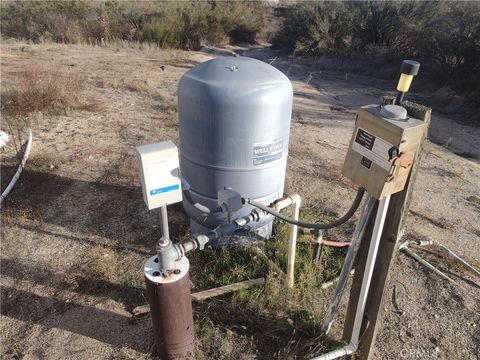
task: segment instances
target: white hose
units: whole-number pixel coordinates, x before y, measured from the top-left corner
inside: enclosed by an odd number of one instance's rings
[[[22,172],[24,168],[30,152],[32,144],[32,132],[30,131],[26,149],[21,162],[15,174],[12,178],[6,189],[3,192],[0,197],[0,205],[1,205],[15,185]]]

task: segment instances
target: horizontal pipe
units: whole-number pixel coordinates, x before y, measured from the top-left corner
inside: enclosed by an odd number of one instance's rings
[[[248,280],[215,288],[206,290],[199,292],[191,294],[192,300],[195,301],[202,301],[207,299],[243,289],[245,289],[255,285],[263,283],[266,280],[263,278],[257,278],[259,279]]]
[[[277,211],[278,211],[282,210],[291,205],[295,203],[297,203],[301,202],[301,198],[299,194],[296,194],[292,195],[287,195],[284,197],[275,201],[271,207]]]
[[[405,252],[416,260],[424,266],[433,271],[446,280],[451,281],[449,282],[455,283],[455,281],[436,268],[435,267],[412,251],[404,244],[405,245],[400,246],[400,250],[404,251]]]
[[[448,248],[445,246],[436,241],[435,243],[447,252],[447,253],[458,261],[468,269],[470,270],[478,276],[480,276],[480,272],[471,265],[464,260]]]
[[[343,347],[321,355],[311,359],[312,360],[330,360],[349,355],[355,352],[356,351],[356,347],[352,344],[348,344]]]
[[[327,240],[322,240],[321,239],[320,244],[333,247],[343,247],[350,246],[351,243],[349,242],[343,242]]]
[[[330,281],[323,283],[321,286],[322,289],[326,289],[334,285],[339,281],[340,277],[339,275],[338,277]],[[354,271],[356,270],[352,269],[349,274],[352,275],[356,272]]]

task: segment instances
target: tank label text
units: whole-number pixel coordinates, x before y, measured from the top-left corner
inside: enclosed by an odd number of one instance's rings
[[[279,159],[282,157],[283,149],[283,139],[276,139],[270,142],[255,143],[253,149],[253,165],[259,165],[274,161]]]

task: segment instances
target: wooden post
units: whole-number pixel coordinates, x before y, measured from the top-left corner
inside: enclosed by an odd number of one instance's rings
[[[416,179],[424,143],[427,133],[428,126],[431,120],[431,109],[415,103],[405,101],[400,104],[406,108],[409,115],[424,121],[427,125],[425,133],[416,156],[404,190],[392,195],[386,218],[366,304],[365,312],[360,334],[360,343],[356,354],[359,359],[370,359],[377,331],[377,320],[381,320],[383,314],[386,285],[388,281],[393,258],[397,255],[399,242],[403,235],[403,225],[409,210],[414,184]],[[374,209],[359,250],[357,257],[357,262],[349,299],[343,335],[343,340],[348,343],[351,337],[357,304],[363,277],[364,270],[375,218],[376,209]],[[395,97],[383,97],[383,104],[392,104]]]

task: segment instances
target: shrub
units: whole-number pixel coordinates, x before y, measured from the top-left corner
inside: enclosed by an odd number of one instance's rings
[[[101,104],[97,102],[85,102],[82,98],[83,82],[81,78],[74,74],[64,74],[57,71],[53,72],[47,71],[34,64],[26,65],[19,75],[17,85],[1,92],[1,107],[2,113],[10,117],[19,117],[26,116],[34,112],[43,111],[62,111],[69,109],[97,110]]]
[[[335,2],[301,3],[290,6],[286,9],[283,28],[273,40],[273,47],[286,49],[290,53],[314,56],[330,56],[383,57],[387,61],[399,62],[405,58],[415,58],[426,64],[430,70],[427,74],[436,81],[449,82],[465,91],[479,88],[480,73],[480,3],[472,2],[456,2],[366,1],[364,2]]]
[[[435,76],[445,80],[459,78],[467,91],[475,88],[480,89],[480,4],[470,3],[444,3],[439,6],[440,16],[426,18],[422,31],[422,35],[417,38],[415,43],[418,44],[418,55],[426,61],[430,61],[435,68]]]
[[[190,49],[198,49],[202,43],[220,44],[225,42],[229,39],[233,42],[253,42],[263,26],[263,20],[261,12],[263,8],[261,4],[244,1],[192,1],[188,2],[180,1],[98,1],[93,2],[57,0],[55,1],[1,2],[1,30],[3,35],[37,42],[46,41],[69,43],[97,43],[116,39],[154,42],[163,47],[180,47]]]
[[[273,40],[273,46],[277,48],[286,47],[290,52],[315,56],[324,55],[346,55],[350,52],[352,37],[352,13],[348,10],[348,4],[327,2],[320,2],[316,3],[303,3],[297,4],[287,11],[286,18],[281,31]]]
[[[263,25],[263,20],[260,9],[260,5],[246,2],[224,1],[226,2],[210,2],[170,3],[169,8],[162,17],[154,19],[144,26],[139,38],[142,41],[154,42],[163,47],[180,47],[197,50],[204,44],[215,44],[224,43],[229,38],[231,43],[248,42],[254,42]]]

